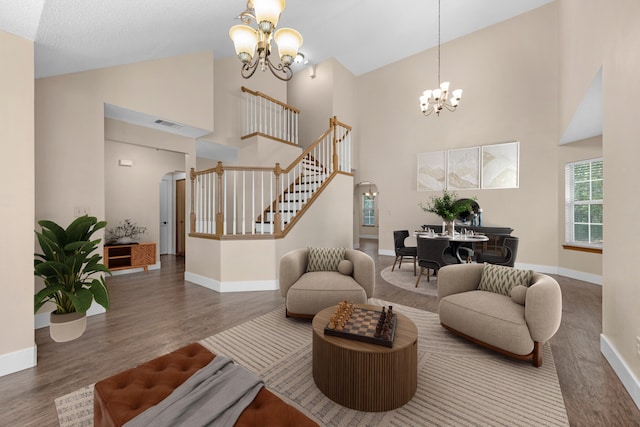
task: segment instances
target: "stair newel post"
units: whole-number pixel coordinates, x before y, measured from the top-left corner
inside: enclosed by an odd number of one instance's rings
[[[196,225],[195,202],[195,182],[196,176],[195,169],[191,167],[190,171],[191,189],[190,194],[191,192],[190,209],[190,232],[192,233],[196,232]]]
[[[333,116],[330,120],[330,127],[332,131],[333,136],[332,140],[333,158],[332,157],[333,163],[333,171],[339,171],[339,163],[337,147],[337,130],[336,132],[337,124],[337,116]]]
[[[223,226],[224,222],[223,203],[223,197],[224,193],[223,188],[223,175],[224,171],[223,167],[222,162],[219,161],[216,166],[215,170],[217,174],[217,194],[216,219],[216,235],[222,235],[224,231],[224,227]]]
[[[282,171],[280,164],[276,163],[274,168],[275,182],[276,194],[277,194],[275,206],[275,212],[273,217],[274,235],[278,235],[282,234],[282,221],[280,209],[280,203],[282,195],[280,191],[280,183]]]

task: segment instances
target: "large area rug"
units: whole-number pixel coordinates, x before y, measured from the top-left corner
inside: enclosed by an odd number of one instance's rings
[[[426,268],[416,288],[416,283],[417,277],[420,271],[420,267],[416,266],[416,275],[413,274],[413,262],[404,261],[401,268],[396,267],[392,272],[392,266],[384,268],[381,272],[381,277],[387,282],[395,286],[405,290],[422,294],[427,295],[437,296],[437,278],[433,274],[433,270],[431,270],[430,282],[427,281]]]
[[[348,409],[331,401],[318,390],[312,378],[311,341],[312,335],[310,323],[285,318],[284,308],[264,315],[201,341],[203,345],[218,354],[224,354],[264,378],[267,387],[323,426],[562,426],[569,425],[550,347],[545,344],[543,366],[537,369],[528,363],[514,361],[481,348],[451,334],[440,327],[437,314],[394,304],[394,309],[410,317],[418,327],[418,385],[416,394],[410,402],[393,411],[374,413],[361,412]],[[93,386],[90,385],[55,400],[61,426],[92,426],[93,406]],[[384,301],[371,300],[371,304],[388,305]]]

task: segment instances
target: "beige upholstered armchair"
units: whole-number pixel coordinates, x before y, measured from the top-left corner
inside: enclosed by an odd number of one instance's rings
[[[439,314],[442,326],[467,339],[511,357],[522,360],[531,360],[534,366],[541,367],[543,346],[557,331],[561,322],[562,306],[562,299],[560,287],[552,277],[540,273],[489,264],[461,264],[447,266],[440,269],[438,279]],[[509,283],[510,279],[525,281],[525,285]]]
[[[363,252],[351,249],[333,248],[302,248],[290,251],[281,258],[279,269],[279,288],[281,295],[285,297],[286,315],[294,317],[311,318],[323,309],[337,304],[345,299],[357,303],[365,303],[373,296],[375,285],[375,265],[373,259]],[[332,251],[332,259],[328,260],[327,251]]]

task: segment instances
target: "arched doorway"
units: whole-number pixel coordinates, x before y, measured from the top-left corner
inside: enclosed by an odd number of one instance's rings
[[[368,181],[362,181],[355,186],[354,193],[354,207],[355,215],[354,222],[357,226],[356,232],[357,240],[362,239],[371,239],[378,240],[379,236],[378,193],[378,189],[374,182]]]

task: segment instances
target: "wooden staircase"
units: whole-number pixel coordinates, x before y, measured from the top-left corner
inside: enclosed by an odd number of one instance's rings
[[[277,162],[274,167],[225,166],[219,161],[216,167],[200,171],[190,170],[191,188],[190,237],[215,238],[268,236],[283,237],[293,226],[337,174],[351,174],[351,127],[339,122],[335,116],[329,122],[330,128],[284,169]]]
[[[302,166],[302,172],[296,179],[294,183],[284,190],[283,194],[279,195],[267,209],[255,220],[255,233],[274,233],[274,221],[277,213],[279,213],[284,222],[285,226],[301,211],[308,201],[328,178],[327,169],[309,153],[301,160]]]

